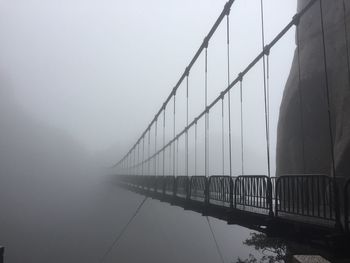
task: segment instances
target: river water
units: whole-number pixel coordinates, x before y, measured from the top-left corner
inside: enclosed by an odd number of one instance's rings
[[[144,197],[117,187],[104,177],[101,171],[88,169],[83,172],[79,171],[80,175],[75,175],[61,171],[45,176],[21,173],[21,176],[2,176],[0,184],[0,244],[6,247],[5,256],[5,263],[33,262],[38,263],[45,262],[73,262],[95,263],[99,262],[135,211]],[[245,228],[234,225],[228,225],[224,222],[213,218],[209,218],[220,252],[217,249],[206,218],[197,213],[164,203],[157,200],[148,199],[127,229],[122,237],[106,256],[104,262],[118,262],[147,263],[174,262],[189,263],[198,262],[205,263],[222,262],[219,253],[221,252],[225,262],[240,262],[237,258],[255,263],[254,258],[260,260],[267,256],[278,256],[276,252],[283,256],[285,252],[283,243],[273,243],[273,253],[270,248],[258,249],[264,242],[264,236]]]
[[[2,176],[0,184],[0,242],[5,248],[5,263],[26,262],[98,262],[135,211],[143,197],[119,188],[112,184],[96,171],[87,171],[76,177],[70,174],[56,173],[45,177],[33,174],[23,174],[19,176]],[[118,243],[105,258],[105,262],[184,262],[221,262],[220,258],[205,217],[193,212],[184,210],[156,200],[148,199],[123,236]],[[224,258],[225,262],[234,262],[238,257],[247,258],[250,253],[259,255],[243,244],[252,231],[241,227],[228,225],[224,222],[213,218],[209,218],[219,246]]]

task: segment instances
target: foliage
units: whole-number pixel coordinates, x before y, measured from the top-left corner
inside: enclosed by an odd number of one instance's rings
[[[268,237],[264,234],[260,233],[251,233],[249,238],[242,243],[250,247],[254,247],[255,250],[260,252],[262,255],[259,260],[253,255],[249,253],[249,258],[244,260],[239,257],[234,263],[266,263],[285,262],[288,257],[287,248],[286,244],[280,239],[276,238]]]

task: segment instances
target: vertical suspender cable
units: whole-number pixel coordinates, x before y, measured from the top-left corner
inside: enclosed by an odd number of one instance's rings
[[[323,7],[322,0],[319,0],[321,17],[321,24],[322,38],[323,48],[324,66],[326,86],[326,93],[328,112],[329,132],[331,148],[331,158],[332,166],[331,170],[333,174],[333,178],[336,178],[335,155],[334,150],[334,144],[332,124],[331,108],[330,91],[329,84],[328,71],[327,66],[328,66],[326,53],[325,32],[324,16],[323,11]],[[335,197],[333,199],[335,210],[335,215],[336,219],[335,226],[337,229],[341,229],[342,227],[340,220],[340,213],[338,195],[338,190],[337,183],[335,180],[333,184],[333,189]]]
[[[244,174],[244,128],[243,111],[243,79],[241,75],[240,84],[240,128],[241,146],[241,172],[243,176]]]
[[[179,140],[177,137],[176,142],[176,176],[179,175]]]
[[[302,157],[302,170],[304,174],[306,171],[305,152],[305,148],[304,127],[304,117],[303,100],[303,96],[302,92],[303,90],[302,86],[301,67],[301,62],[300,47],[301,43],[300,38],[300,33],[299,26],[300,20],[298,19],[296,27],[297,48],[298,64],[298,91],[299,95],[300,111],[300,115],[301,135],[302,149],[301,153]]]
[[[174,93],[174,100],[173,117],[173,139],[175,139],[176,125],[176,93]],[[176,151],[175,147],[176,147],[175,141],[174,140],[173,147],[173,176],[177,175],[176,174],[176,165],[175,167],[176,163]]]
[[[231,102],[230,89],[228,92],[228,122],[229,142],[229,174],[231,178],[232,176],[232,148],[231,121]],[[228,9],[227,18],[227,64],[227,77],[228,85],[230,85],[230,29],[229,24],[230,26],[229,19],[229,11]]]
[[[127,171],[128,175],[132,174],[130,172],[130,154],[128,154],[127,159]]]
[[[165,155],[166,149],[164,148],[165,146],[165,134],[166,128],[165,130],[166,126],[164,125],[166,125],[165,121],[166,109],[164,105],[163,114],[163,149],[164,147],[163,152],[163,176],[165,176]]]
[[[324,68],[326,85],[326,95],[328,112],[329,132],[330,137],[331,149],[331,154],[332,170],[334,178],[336,174],[335,167],[335,163],[334,146],[333,131],[332,127],[331,108],[330,94],[329,83],[328,75],[326,50],[325,37],[324,23],[323,10],[322,0],[320,0],[321,23],[322,36],[323,48]]]
[[[156,119],[155,124],[155,140],[154,144],[155,142],[154,148],[155,146],[155,153],[157,153],[157,129],[158,119]],[[158,156],[157,154],[154,158],[154,164],[155,176],[157,176],[157,160]]]
[[[224,128],[224,95],[222,98],[222,115],[221,113],[222,117],[222,174],[224,177],[225,173],[225,152],[224,154],[225,149],[225,145]]]
[[[172,175],[172,166],[171,168],[172,160],[172,144],[170,144],[169,147],[169,166],[168,171],[169,169],[169,175]]]
[[[343,4],[344,22],[345,40],[347,56],[347,61],[348,77],[349,87],[350,85],[350,67],[349,46],[348,30],[347,21],[347,13],[346,15],[347,10],[345,0],[343,0]]]
[[[146,174],[144,172],[144,165],[145,155],[144,157],[145,153],[145,140],[143,136],[142,139],[143,143],[142,156],[142,175]]]
[[[269,97],[267,84],[266,67],[266,60],[265,55],[267,54],[264,54],[263,59],[263,66],[264,86],[264,98],[265,118],[266,142],[267,148],[266,146],[267,156],[267,161],[268,177],[272,176],[271,175],[270,166],[270,156],[269,129],[269,104],[268,106],[269,101],[268,97]],[[264,15],[263,0],[260,1],[261,20],[262,40],[262,47],[264,51],[265,49],[265,42],[264,21]]]
[[[137,156],[138,154],[137,161],[138,166],[137,169],[137,174],[140,175],[140,165],[139,167],[140,163],[140,144],[139,141],[137,145],[138,151],[137,149],[138,153]]]
[[[150,167],[151,163],[150,156],[151,158],[151,146],[150,142],[151,138],[150,136],[151,132],[151,128],[149,128],[148,133],[148,161],[147,159],[148,165],[148,175],[151,175]]]
[[[189,123],[189,73],[187,69],[186,84],[186,127],[188,127]],[[189,160],[188,143],[188,128],[186,128],[186,132],[185,145],[186,149],[184,150],[186,151],[185,162],[186,176],[189,176]]]
[[[208,62],[208,47],[206,46],[205,51],[205,106],[206,110],[205,115],[205,176],[208,177],[209,175],[209,139],[208,135],[209,129],[209,125],[208,98]],[[208,44],[206,41],[206,44],[207,46]]]
[[[129,167],[128,154],[126,157],[126,174],[129,175]]]
[[[136,148],[134,148],[133,153],[133,175],[136,175]]]
[[[197,174],[197,119],[195,122],[195,154],[194,167],[195,165],[194,169],[194,173],[195,177]]]

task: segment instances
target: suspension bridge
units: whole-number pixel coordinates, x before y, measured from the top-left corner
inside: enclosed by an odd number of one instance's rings
[[[298,229],[304,233],[339,234],[349,234],[350,219],[349,210],[350,180],[336,174],[334,161],[334,149],[331,150],[332,162],[332,171],[328,174],[273,174],[271,167],[270,118],[270,56],[276,45],[289,32],[295,29],[297,46],[299,47],[299,25],[304,18],[309,15],[311,9],[319,8],[322,40],[324,55],[324,74],[327,83],[328,72],[326,54],[324,24],[324,8],[321,0],[310,0],[270,42],[266,42],[264,23],[264,10],[263,1],[260,2],[261,34],[261,50],[251,62],[236,76],[231,76],[230,65],[231,44],[230,33],[230,12],[235,0],[230,0],[225,4],[224,8],[171,92],[140,137],[119,162],[114,166],[117,170],[120,185],[132,191],[198,212],[204,215],[216,217],[226,221],[231,224],[238,224],[262,231],[277,232],[292,232]],[[266,161],[267,169],[259,174],[249,174],[245,173],[244,138],[244,105],[243,94],[245,76],[261,65],[261,80],[260,86],[263,92],[264,133]],[[220,26],[226,26],[226,51],[227,84],[213,101],[208,100],[208,53],[210,49],[210,42]],[[200,56],[204,56],[203,77],[204,107],[201,112],[192,119],[189,117],[191,109],[189,94],[192,71]],[[222,163],[222,174],[212,174],[210,167],[210,141],[215,134],[210,134],[210,115],[216,106],[220,107],[221,156],[215,156],[214,160]],[[232,125],[240,127],[240,173],[234,175],[233,168],[233,147]],[[185,127],[178,127],[179,107],[177,97],[181,88],[185,94]],[[234,88],[239,91],[239,105],[240,117],[232,123],[232,108],[231,93]],[[201,128],[204,133],[204,156],[201,155],[199,133]],[[328,105],[330,109],[330,90],[326,82],[325,89]],[[333,146],[333,129],[329,123],[329,135]],[[332,114],[329,110],[327,117],[331,123]],[[299,61],[299,82],[302,69]],[[171,136],[166,141],[167,134],[171,128]],[[299,58],[299,48],[295,49]]]

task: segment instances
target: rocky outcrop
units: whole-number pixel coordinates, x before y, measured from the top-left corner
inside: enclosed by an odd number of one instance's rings
[[[332,141],[334,145],[336,176],[350,176],[350,84],[349,59],[348,55],[350,38],[346,42],[346,36],[350,34],[350,3],[345,2],[345,13],[343,6],[343,0],[322,0],[323,6],[326,57],[324,52],[319,1],[317,2],[300,21],[299,30],[299,40],[296,36],[297,47],[289,77],[286,84],[280,110],[277,140],[277,175],[296,173],[313,173],[332,174],[332,163],[331,159]],[[326,82],[327,75],[330,98],[331,123],[329,123]],[[298,0],[298,9],[303,8],[310,0]],[[329,127],[332,128],[333,137],[331,141]]]

